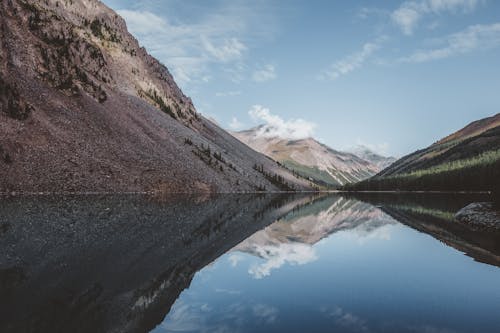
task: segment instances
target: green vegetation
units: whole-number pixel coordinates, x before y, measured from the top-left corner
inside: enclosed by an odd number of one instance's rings
[[[263,192],[267,191],[267,189],[264,185],[258,184],[260,185],[256,186],[256,191],[259,192]]]
[[[90,24],[90,28],[94,36],[100,38],[100,39],[104,39],[104,36],[102,32],[102,27],[101,23],[98,19],[94,19]]]
[[[323,170],[320,170],[316,167],[309,167],[296,163],[297,162],[286,160],[281,164],[291,171],[295,175],[307,179],[311,180],[315,183],[322,186],[329,188],[335,188],[341,185],[329,174],[329,173]]]
[[[477,156],[467,159],[458,160],[445,163],[439,165],[424,169],[417,170],[412,172],[386,177],[390,179],[393,178],[416,178],[428,175],[432,175],[454,171],[463,169],[470,168],[492,164],[500,160],[500,149],[485,152]]]
[[[41,13],[40,9],[35,5],[31,4],[27,2],[20,2],[21,6],[26,10],[32,13],[28,16],[28,25],[30,29],[30,30],[34,30],[38,29],[41,22],[42,22]]]
[[[121,39],[111,27],[106,24],[108,23],[103,23],[98,19],[97,18],[90,22],[90,28],[93,35],[98,38],[102,40],[105,40],[116,43],[120,43]],[[88,26],[89,24],[88,20],[85,20],[84,23],[85,26]]]
[[[495,150],[490,150],[470,158],[457,160],[422,169],[417,170],[407,173],[394,175],[383,177],[376,177],[354,184],[345,186],[344,189],[349,190],[423,190],[446,191],[491,191],[498,190],[498,185],[500,177],[500,149]]]
[[[34,109],[30,104],[24,101],[15,85],[12,85],[4,81],[2,77],[0,77],[0,112],[4,112],[8,116],[14,119],[19,120],[26,120]],[[5,159],[6,164],[9,159]]]
[[[281,190],[288,191],[295,191],[294,187],[286,182],[283,176],[275,174],[265,171],[263,165],[259,165],[255,164],[253,168],[257,171],[261,173],[264,177],[274,185],[281,189]]]
[[[11,157],[8,152],[4,151],[3,147],[0,144],[0,161],[2,161],[6,164],[11,164],[13,161]]]
[[[431,208],[427,208],[422,206],[400,205],[390,205],[390,207],[399,210],[414,214],[431,216],[435,218],[442,219],[450,222],[454,221],[455,213],[454,212],[435,209]]]
[[[211,147],[207,145],[205,148],[204,144],[201,144],[201,147],[195,144],[189,138],[185,138],[184,143],[192,146],[195,148],[192,151],[195,156],[196,156],[206,164],[211,167],[220,172],[224,172],[224,166],[237,172],[239,172],[233,164],[228,162],[223,158],[222,153],[216,151],[212,152]]]
[[[144,91],[140,91],[139,94],[142,98],[145,94],[145,96],[154,102],[160,109],[162,111],[167,114],[171,116],[172,118],[177,119],[177,115],[175,114],[170,106],[166,104],[162,97],[158,95],[158,94],[155,89],[150,89],[146,92]]]

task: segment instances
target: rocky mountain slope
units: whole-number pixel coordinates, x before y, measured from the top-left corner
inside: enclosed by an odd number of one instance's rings
[[[7,0],[0,3],[0,192],[79,191],[130,191],[209,192],[310,189],[309,182],[298,178],[268,158],[250,149],[196,112],[191,100],[182,93],[165,67],[147,53],[127,31],[124,20],[98,0]]]
[[[498,190],[500,175],[500,113],[490,117],[473,122],[462,129],[438,141],[425,149],[419,150],[400,159],[372,178],[349,187],[353,189],[388,190],[400,189],[405,190]]]
[[[262,153],[272,158],[298,174],[310,179],[321,186],[334,187],[338,187],[350,183],[362,180],[374,175],[382,169],[380,161],[372,162],[366,159],[359,157],[354,154],[335,150],[323,144],[312,138],[293,140],[286,139],[279,137],[269,137],[265,135],[261,135],[266,128],[262,125],[248,130],[233,133],[234,136],[257,151]]]

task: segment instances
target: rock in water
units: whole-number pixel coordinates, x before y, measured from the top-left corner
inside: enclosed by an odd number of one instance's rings
[[[456,220],[460,222],[468,225],[475,229],[495,229],[500,230],[500,211],[494,209],[493,203],[487,202],[481,202],[479,203],[472,203],[463,208],[457,212],[455,216]]]

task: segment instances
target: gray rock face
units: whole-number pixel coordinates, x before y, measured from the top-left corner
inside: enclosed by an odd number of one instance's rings
[[[492,203],[488,202],[482,202],[478,203],[472,203],[458,211],[455,217],[459,222],[464,223],[470,225],[474,229],[495,229],[500,230],[500,211],[495,210]]]
[[[298,178],[268,158],[254,151],[197,113],[190,98],[184,95],[165,66],[149,55],[127,31],[125,21],[98,0],[6,0],[0,2],[0,192],[118,192],[133,191],[194,192],[247,192],[259,190],[276,191],[292,188],[298,190],[311,189],[309,182]]]

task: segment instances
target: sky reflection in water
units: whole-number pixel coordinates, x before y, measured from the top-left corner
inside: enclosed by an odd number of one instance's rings
[[[500,269],[496,266],[480,263],[431,236],[404,225],[374,206],[360,201],[333,196],[319,200],[296,211],[253,235],[196,274],[189,288],[182,293],[163,322],[152,332],[381,332],[498,332],[500,327]]]

